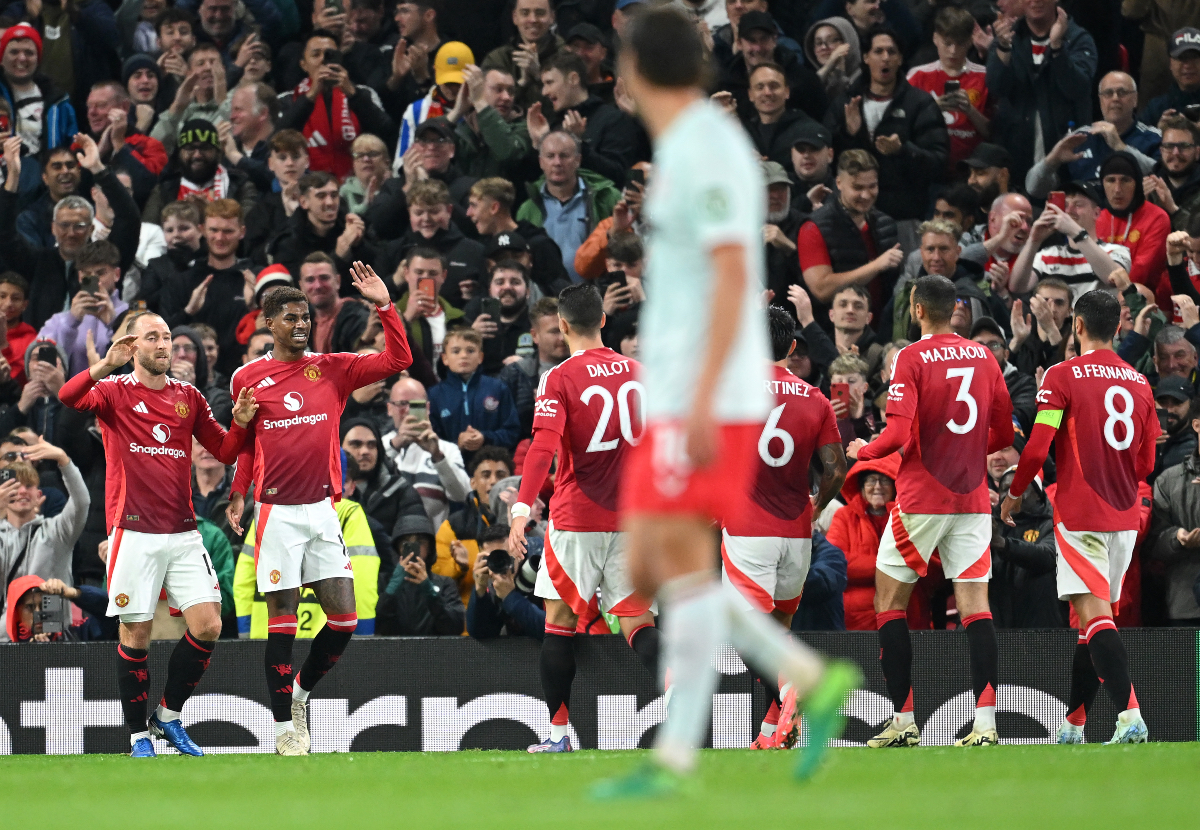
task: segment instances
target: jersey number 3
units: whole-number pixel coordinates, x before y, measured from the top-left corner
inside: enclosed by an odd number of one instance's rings
[[[965,424],[961,424],[954,420],[948,421],[946,425],[948,429],[957,434],[964,435],[972,431],[978,421],[978,406],[976,401],[970,393],[970,387],[975,369],[974,367],[947,369],[946,379],[960,378],[961,380],[955,401],[966,403],[968,410],[968,416]]]
[[[643,386],[637,381],[628,381],[618,388],[616,399],[621,436],[631,445],[635,446],[640,442],[644,429],[644,407],[645,395]],[[594,432],[586,449],[587,453],[611,451],[617,448],[620,439],[602,440],[607,430],[614,405],[613,395],[605,388],[597,384],[585,389],[579,400],[586,406],[595,397],[600,397],[603,407]],[[637,393],[639,399],[637,403],[638,430],[635,436],[633,421],[634,414],[631,410],[630,395],[633,391]]]

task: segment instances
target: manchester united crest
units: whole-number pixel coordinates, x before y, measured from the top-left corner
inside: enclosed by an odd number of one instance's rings
[[[177,415],[181,418],[186,418],[190,411],[189,405],[181,401],[176,404],[174,408]]]
[[[272,570],[269,575],[269,578],[272,584],[278,584],[281,578],[281,574],[279,570]]]
[[[1035,529],[1029,529],[1024,532],[1023,537],[1026,542],[1033,543],[1037,541],[1040,535],[1039,531]]]
[[[311,365],[304,368],[304,376],[310,381],[318,381],[321,377],[321,372],[318,367]]]
[[[118,607],[122,608],[126,607],[129,601],[129,597],[124,593],[119,593],[115,599],[115,603]]]

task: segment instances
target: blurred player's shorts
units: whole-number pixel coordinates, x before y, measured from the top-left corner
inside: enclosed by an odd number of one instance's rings
[[[749,608],[765,613],[777,610],[787,614],[794,614],[798,607],[811,562],[812,538],[790,538],[763,536],[732,536],[723,529],[722,538],[723,580],[736,589]]]
[[[650,514],[694,515],[717,521],[731,521],[737,518],[731,514],[743,502],[735,496],[751,487],[758,457],[757,445],[762,423],[718,425],[717,458],[710,466],[695,469],[687,455],[686,427],[682,421],[649,422],[642,440],[629,454],[622,476],[620,510],[623,515]]]

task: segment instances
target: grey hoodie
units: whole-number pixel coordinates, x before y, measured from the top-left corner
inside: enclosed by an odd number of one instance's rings
[[[19,528],[14,528],[5,518],[0,520],[0,578],[7,579],[22,551],[27,553],[13,574],[14,579],[21,576],[36,575],[44,579],[57,578],[72,585],[71,569],[73,548],[83,530],[90,504],[90,496],[79,469],[72,463],[59,468],[67,491],[68,501],[62,512],[53,518],[46,518],[39,515]],[[0,642],[7,642],[9,638],[5,630],[0,630]],[[0,602],[4,601],[4,595],[0,595]]]
[[[843,62],[843,69],[832,69],[823,80],[828,99],[832,101],[847,90],[858,78],[861,73],[862,61],[859,35],[853,24],[844,17],[830,17],[819,21],[809,28],[804,39],[804,50],[806,58],[814,70],[820,70],[820,65],[815,57],[814,42],[816,31],[823,26],[831,26],[837,29],[850,48]]]

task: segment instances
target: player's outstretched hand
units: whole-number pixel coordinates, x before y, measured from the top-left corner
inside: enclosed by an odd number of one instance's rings
[[[865,446],[866,448],[868,442],[862,439],[855,439],[846,447],[846,456],[851,459],[856,460],[858,459],[858,454]]]
[[[1012,514],[1020,511],[1023,497],[1015,498],[1005,493],[1000,510],[1000,517],[1003,522],[1015,528],[1016,524],[1012,517]]]
[[[227,518],[231,526],[239,536],[245,533],[240,523],[244,509],[244,498],[241,493],[231,492],[229,503],[226,510]]]
[[[256,400],[252,389],[244,386],[240,393],[233,409],[233,417],[235,422],[240,426],[245,428],[255,416],[259,407]]]
[[[384,283],[371,266],[365,264],[360,261],[356,261],[351,265],[352,285],[365,298],[371,301],[378,307],[382,307],[391,302],[390,296]]]
[[[508,540],[508,549],[510,553],[515,556],[518,554],[524,555],[527,549],[527,542],[525,532],[525,528],[528,521],[528,517],[520,516],[512,516],[510,520],[510,534]]]
[[[110,345],[104,361],[104,366],[109,372],[114,371],[122,367],[132,359],[136,351],[135,344],[138,336],[130,334],[114,340]]]

